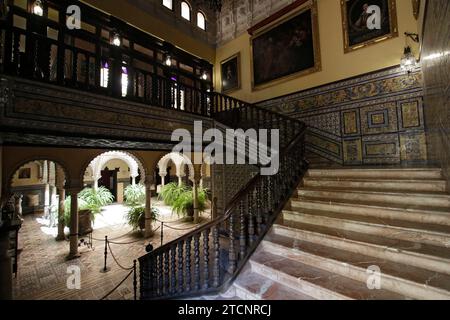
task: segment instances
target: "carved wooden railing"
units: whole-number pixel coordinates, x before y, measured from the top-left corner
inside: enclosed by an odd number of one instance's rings
[[[212,65],[171,45],[133,27],[125,22],[103,13],[78,1],[58,0],[43,0],[44,6],[43,17],[30,13],[34,1],[28,0],[28,9],[21,8],[10,0],[8,14],[0,19],[0,72],[6,75],[25,78],[52,84],[115,97],[154,106],[173,109],[203,115],[210,115],[207,106],[207,91],[212,89]],[[82,28],[70,30],[66,25],[66,13],[67,7],[74,4],[78,5],[81,10]],[[114,35],[119,35],[121,42],[119,46],[113,44]],[[170,66],[165,63],[168,59],[172,62]],[[208,75],[206,79],[202,77],[204,73]]]
[[[307,169],[307,165],[304,159],[304,146],[305,124],[273,112],[250,105],[238,100],[218,94],[212,94],[210,99],[214,118],[232,128],[279,129],[281,150],[280,155],[280,167],[278,173],[270,176],[256,175],[229,201],[222,216],[199,228],[155,250],[140,258],[140,289],[141,299],[160,299],[188,297],[219,292],[226,289],[233,281],[270,228],[297,186]]]

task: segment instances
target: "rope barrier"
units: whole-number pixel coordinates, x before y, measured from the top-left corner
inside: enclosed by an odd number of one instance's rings
[[[169,226],[165,224],[164,225],[164,226],[170,229],[177,231],[185,231],[194,229],[199,227],[200,226],[195,226],[187,228],[178,228]]]
[[[109,292],[99,300],[103,300],[105,299],[109,296],[115,291],[129,278],[131,274],[134,274],[132,273],[136,271],[135,270],[131,270],[121,282]]]
[[[109,241],[108,239],[108,243],[110,243],[118,245],[126,245],[136,243],[140,241],[143,241],[143,239],[138,239],[133,241],[127,242],[119,242]]]
[[[107,241],[107,244],[112,257],[113,257],[113,259],[120,268],[126,271],[134,269],[133,268],[133,266],[128,268],[124,267],[119,263],[114,254],[112,251],[111,247],[109,243],[109,241]]]

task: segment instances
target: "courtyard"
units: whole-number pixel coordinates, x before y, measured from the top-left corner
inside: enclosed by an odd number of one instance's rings
[[[150,243],[155,249],[161,245],[161,222],[153,221],[154,236],[146,240],[140,231],[134,231],[128,224],[125,217],[128,208],[119,204],[113,204],[104,208],[93,223],[92,246],[88,245],[89,237],[80,238],[80,244],[79,248],[80,258],[68,261],[67,256],[68,240],[62,241],[54,241],[58,229],[48,227],[49,221],[41,214],[32,214],[24,216],[24,221],[19,234],[19,246],[18,271],[17,275],[13,280],[13,289],[14,299],[25,300],[33,300],[37,299],[46,300],[71,299],[80,300],[98,300],[103,298],[122,281],[129,272],[134,260],[145,254],[145,247]],[[152,198],[152,204],[159,209],[159,220],[165,222],[163,243],[169,242],[198,227],[203,223],[209,221],[210,210],[206,210],[201,216],[201,224],[195,225],[191,222],[186,222],[156,198]],[[105,299],[113,299],[130,300],[134,298],[133,283],[133,274],[110,295]],[[67,281],[70,275],[67,271],[74,266],[79,267],[81,278],[81,290],[68,290]],[[104,267],[105,235],[110,241],[110,247],[108,251],[107,264],[108,272],[102,272]],[[111,256],[111,250],[116,260]]]

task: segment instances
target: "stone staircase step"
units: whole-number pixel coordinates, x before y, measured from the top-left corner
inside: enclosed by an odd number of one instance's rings
[[[335,213],[338,218],[342,214],[348,214],[389,220],[389,222],[394,221],[406,221],[426,224],[431,225],[450,226],[450,213],[441,211],[405,209],[394,208],[379,206],[355,204],[348,202],[336,202],[296,198],[298,199],[292,199],[289,209],[294,211],[301,210],[317,210]]]
[[[264,240],[262,249],[271,253],[278,255],[335,273],[362,282],[366,282],[368,278],[367,269],[374,266],[380,269],[381,279],[380,287],[416,299],[430,299],[445,300],[450,299],[450,276],[445,274],[441,274],[431,271],[393,262],[378,258],[343,250],[337,250],[334,248],[315,243],[300,240],[275,234],[271,234]]]
[[[298,197],[312,199],[346,202],[350,202],[360,204],[393,206],[397,207],[413,209],[428,209],[439,210],[449,212],[450,210],[450,195],[438,194],[411,193],[391,192],[367,191],[361,191],[342,189],[344,190],[322,189],[302,188],[298,190]]]
[[[301,292],[316,299],[325,300],[346,300],[350,299],[367,300],[375,299],[378,300],[399,300],[408,299],[404,296],[384,289],[376,290],[370,290],[365,282],[358,281],[324,270],[278,255],[270,253],[264,250],[260,250],[254,255],[250,261],[252,271],[264,276],[293,289]]]
[[[341,219],[340,217],[336,218],[321,214],[316,213],[312,214],[303,212],[285,211],[283,213],[284,221],[291,221],[314,225],[325,226],[332,226],[337,229],[363,233],[378,236],[402,240],[411,241],[449,248],[450,246],[450,234],[431,231],[392,226],[380,223],[371,223],[359,220]]]
[[[235,281],[233,285],[237,297],[243,300],[314,300],[313,298],[298,291],[285,286],[279,283],[252,271],[250,267],[246,267]]]
[[[358,169],[350,169],[347,168],[343,169],[309,169],[307,177],[324,178],[357,178],[364,179],[362,178],[379,179],[411,179],[415,180],[420,179],[431,180],[438,179],[442,179],[442,174],[441,169],[427,168],[389,169],[364,168]]]
[[[372,257],[416,267],[450,275],[450,249],[424,244],[419,244],[414,242],[375,236],[362,233],[342,230],[327,226],[326,227],[306,224],[287,222],[286,221],[282,224],[274,225],[273,230],[274,234],[294,238],[298,240],[316,243],[340,250],[350,251],[359,254],[367,255]]]
[[[367,179],[333,178],[316,178],[306,177],[304,180],[303,185],[308,188],[322,188],[329,189],[333,188],[338,190],[343,189],[347,189],[389,191],[422,192],[426,192],[445,193],[447,190],[447,185],[445,180],[413,180],[375,179]]]

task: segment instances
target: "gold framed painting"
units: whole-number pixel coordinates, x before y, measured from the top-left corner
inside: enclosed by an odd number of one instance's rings
[[[341,0],[342,21],[344,37],[344,51],[347,53],[393,38],[398,37],[398,31],[396,5],[396,0]]]
[[[250,39],[251,53],[252,90],[257,90],[272,86],[276,84],[290,80],[297,77],[317,72],[321,70],[321,63],[318,18],[317,0],[310,0],[299,6],[293,10],[286,10],[287,13],[275,19],[269,23],[254,31]]]
[[[222,93],[228,93],[237,90],[241,89],[241,77],[240,66],[241,62],[240,56],[240,52],[239,52],[221,62],[221,83]]]

